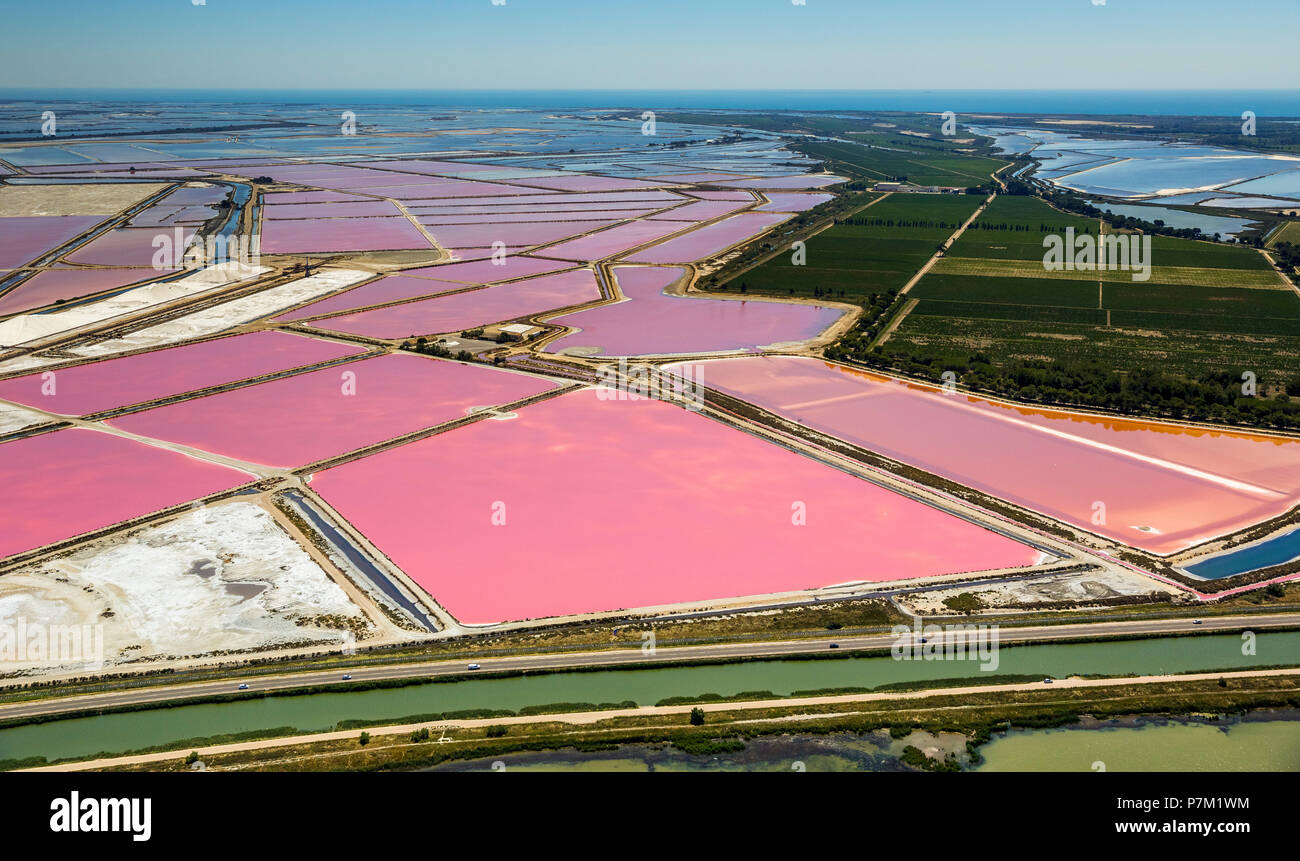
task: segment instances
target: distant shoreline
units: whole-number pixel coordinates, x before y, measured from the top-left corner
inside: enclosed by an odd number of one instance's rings
[[[1244,109],[1263,117],[1300,117],[1300,89],[1081,90],[999,90],[981,89],[925,90],[569,90],[275,89],[176,89],[32,88],[0,87],[0,101],[193,102],[327,104],[346,99],[352,103],[536,109],[625,109],[651,106],[660,111],[679,109],[824,111],[942,111],[1101,116],[1240,116]]]

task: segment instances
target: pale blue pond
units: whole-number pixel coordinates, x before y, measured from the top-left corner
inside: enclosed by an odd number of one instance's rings
[[[1152,222],[1160,220],[1170,227],[1179,228],[1198,228],[1207,236],[1218,234],[1225,236],[1233,236],[1245,230],[1252,223],[1249,219],[1217,216],[1156,206],[1111,204],[1101,201],[1089,201],[1095,206],[1107,212]]]
[[[1223,191],[1244,194],[1262,194],[1289,197],[1300,199],[1300,166],[1296,168],[1258,179],[1252,180],[1222,189]],[[1292,163],[1300,165],[1300,161]]]
[[[1128,140],[1101,140],[1064,132],[1003,127],[977,128],[1016,151],[1027,151],[1035,141],[1039,144],[1031,153],[1041,164],[1036,176],[1072,190],[1109,197],[1132,198],[1155,195],[1183,197],[1198,190],[1213,190],[1223,186],[1253,194],[1300,194],[1300,161],[1225,147]]]
[[[1152,148],[1146,156],[1135,156],[1126,161],[1098,167],[1076,177],[1063,179],[1062,184],[1088,191],[1104,187],[1123,191],[1126,197],[1163,193],[1183,193],[1208,187],[1241,182],[1275,172],[1279,169],[1279,162],[1270,158],[1233,155],[1229,157],[1183,157],[1174,149]]]
[[[1289,203],[1283,200],[1255,197],[1242,197],[1238,198],[1218,197],[1203,201],[1203,206],[1236,209],[1251,209],[1282,208],[1300,206],[1300,201]]]

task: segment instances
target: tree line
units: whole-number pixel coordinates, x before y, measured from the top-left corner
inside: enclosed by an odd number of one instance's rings
[[[1095,360],[1012,360],[995,364],[986,352],[952,351],[917,352],[904,345],[889,345],[867,349],[869,341],[845,339],[825,352],[833,360],[847,360],[940,383],[946,370],[953,372],[964,387],[1022,401],[1047,405],[1084,407],[1143,417],[1167,418],[1282,429],[1300,429],[1300,396],[1300,375],[1288,380],[1257,380],[1257,391],[1262,392],[1270,385],[1283,387],[1285,393],[1272,397],[1243,395],[1241,369],[1206,372],[1187,378],[1148,368],[1120,371]]]

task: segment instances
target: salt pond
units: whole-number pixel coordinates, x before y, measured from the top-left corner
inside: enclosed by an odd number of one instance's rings
[[[507,421],[482,421],[324,471],[313,479],[313,488],[461,622],[475,624],[793,591],[845,582],[896,580],[1034,564],[1040,552],[1005,537],[719,423],[658,400],[619,400],[616,392],[584,390],[525,407]],[[438,487],[455,488],[456,502],[429,516],[429,476],[437,476]],[[627,501],[616,513],[608,507],[611,500]]]
[[[912,384],[814,359],[791,357],[758,357],[707,361],[687,366],[690,373],[701,372],[707,385],[866,448],[1123,543],[1165,555],[1288,511],[1300,496],[1300,440],[1246,433],[1213,431],[1004,404],[957,392],[946,396],[940,388]]]
[[[845,311],[815,305],[666,295],[665,289],[686,274],[681,267],[647,267],[619,266],[612,270],[625,299],[620,302],[554,318],[552,322],[582,330],[549,343],[545,351],[555,353],[578,347],[593,347],[603,355],[630,356],[715,353],[752,350],[772,344],[804,341],[815,337],[835,322]]]

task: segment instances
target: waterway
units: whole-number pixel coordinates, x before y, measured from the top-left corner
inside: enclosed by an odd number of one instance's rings
[[[1242,669],[1300,663],[1300,632],[1259,633],[1253,655],[1243,655],[1243,640],[1238,634],[1222,634],[1127,641],[1003,647],[995,672],[981,670],[979,663],[964,661],[895,661],[890,656],[812,660],[772,660],[730,664],[633,670],[611,670],[421,683],[404,687],[348,692],[259,697],[227,703],[186,705],[11,727],[0,731],[0,761],[42,756],[50,760],[123,752],[229,734],[258,731],[273,734],[330,730],[345,719],[400,723],[407,718],[479,709],[508,710],[558,703],[618,703],[628,701],[647,706],[673,696],[733,695],[750,692],[756,696],[783,695],[848,687],[865,688],[948,679],[987,681],[992,675],[1044,676],[1154,674]]]

